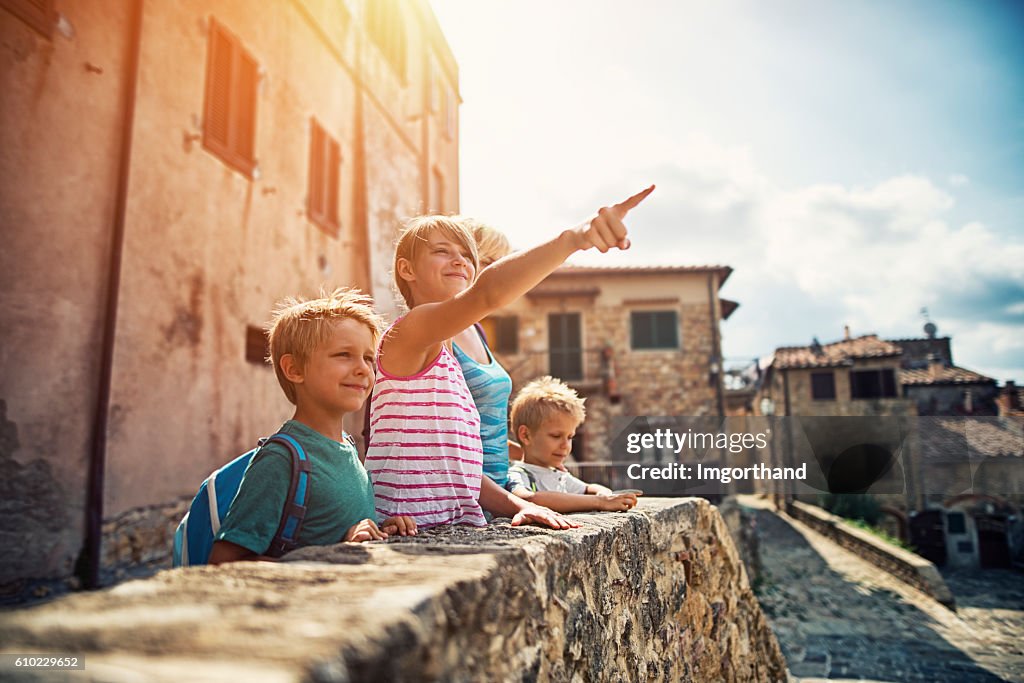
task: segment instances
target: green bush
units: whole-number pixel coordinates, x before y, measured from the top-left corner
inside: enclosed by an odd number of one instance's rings
[[[876,525],[881,516],[880,505],[874,497],[868,494],[839,494],[825,493],[820,496],[819,505],[834,514],[848,519],[861,520],[872,526]]]

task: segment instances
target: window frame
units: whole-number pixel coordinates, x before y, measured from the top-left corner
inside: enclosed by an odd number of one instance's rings
[[[898,398],[898,392],[896,386],[895,370],[891,368],[876,368],[872,369],[850,370],[849,376],[850,386],[850,400],[870,400]],[[877,395],[864,393],[865,379],[870,375],[877,377],[874,383],[878,390]],[[891,393],[887,393],[887,389],[891,389]]]
[[[253,325],[246,325],[245,352],[245,358],[248,363],[265,367],[270,367],[269,361],[270,355],[269,334],[265,328]]]
[[[481,323],[488,338],[488,345],[494,353],[506,355],[517,355],[519,351],[519,315],[495,315],[486,317]]]
[[[331,236],[338,237],[341,229],[340,206],[340,190],[342,157],[340,144],[314,116],[310,118],[310,138],[307,195],[307,215],[310,221]]]
[[[0,7],[6,10],[48,40],[52,39],[57,17],[55,0],[0,0]]]
[[[630,350],[635,351],[676,351],[681,349],[682,337],[680,329],[680,318],[678,310],[672,309],[636,309],[629,311],[629,322]],[[672,323],[670,328],[673,338],[671,345],[659,344],[658,315],[672,315]],[[650,316],[650,335],[651,341],[649,345],[638,345],[637,334],[637,316]]]
[[[827,371],[811,372],[811,398],[816,401],[837,400],[835,380],[835,372],[831,370]],[[816,381],[827,377],[829,381],[829,391],[824,393],[831,395],[819,395],[819,389],[821,388]]]
[[[259,62],[236,35],[212,16],[209,20],[202,143],[204,147],[227,165],[253,180],[257,164],[255,149],[260,75]],[[227,75],[223,74],[219,60],[224,58],[220,51],[226,49]],[[223,131],[214,130],[218,119],[223,119]]]
[[[457,123],[456,119],[457,105],[455,92],[450,86],[446,86],[446,104],[445,137],[449,140],[455,140]]]

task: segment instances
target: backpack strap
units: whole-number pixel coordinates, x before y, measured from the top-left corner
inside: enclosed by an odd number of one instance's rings
[[[280,523],[276,533],[266,554],[271,557],[278,557],[297,547],[300,533],[305,519],[310,492],[311,463],[301,446],[292,436],[278,432],[267,439],[264,443],[272,441],[285,445],[291,455],[292,467],[290,484]]]
[[[519,473],[525,474],[529,482],[531,492],[537,492],[538,488],[535,475],[528,469],[519,465],[511,465],[510,470],[514,470]]]

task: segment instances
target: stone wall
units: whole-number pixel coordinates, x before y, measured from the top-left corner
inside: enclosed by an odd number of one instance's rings
[[[954,597],[933,563],[913,553],[887,543],[845,522],[842,518],[811,505],[793,501],[786,506],[788,514],[826,536],[841,546],[856,553],[863,558],[934,598],[951,609],[955,608]]]
[[[386,680],[507,681],[786,680],[785,661],[753,594],[719,511],[701,499],[648,499],[631,513],[575,515],[583,527],[561,533],[532,527],[514,528],[502,520],[482,530],[451,526],[384,543],[307,548],[291,554],[281,563],[253,563],[172,570],[97,593],[71,596],[42,606],[0,614],[0,652],[58,651],[85,655],[87,675],[74,680],[145,680],[373,681]]]

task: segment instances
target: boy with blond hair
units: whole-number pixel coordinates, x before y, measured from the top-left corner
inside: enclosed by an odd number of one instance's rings
[[[375,351],[383,324],[372,308],[372,301],[357,290],[340,288],[315,300],[287,299],[278,305],[269,329],[270,359],[283,392],[295,408],[294,416],[278,430],[299,442],[311,462],[305,517],[297,541],[298,546],[331,544],[343,541],[383,540],[390,534],[415,535],[416,525],[410,517],[390,517],[377,526],[372,484],[341,424],[346,413],[360,410],[374,383]],[[277,530],[288,494],[293,459],[285,446],[270,440],[253,456],[236,495],[216,535],[209,564],[265,558]]]
[[[509,480],[514,494],[555,511],[565,513],[596,510],[607,511],[626,511],[637,504],[637,493],[615,493],[601,485],[584,482],[565,471],[563,465],[571,450],[571,441],[585,417],[584,399],[580,398],[575,391],[559,380],[546,375],[529,383],[520,390],[512,404],[511,417],[514,433],[523,449],[524,461],[512,465],[509,470]]]

